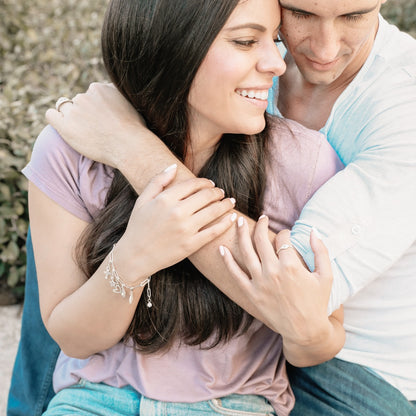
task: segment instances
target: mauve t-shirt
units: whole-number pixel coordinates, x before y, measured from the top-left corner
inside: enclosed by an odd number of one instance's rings
[[[211,349],[185,345],[178,341],[168,352],[145,355],[136,351],[130,343],[119,343],[107,350],[93,355],[87,359],[70,358],[61,352],[55,368],[53,383],[56,392],[83,379],[93,382],[102,382],[115,387],[130,385],[142,395],[157,400],[175,402],[195,402],[218,398],[231,394],[252,394],[264,396],[271,403],[278,415],[288,415],[294,404],[294,397],[287,378],[280,335],[272,331],[260,322],[256,319],[244,335],[234,337],[231,341]],[[264,203],[264,213],[270,217],[270,227],[275,231],[285,228],[290,228],[298,217],[303,206],[315,191],[341,168],[342,164],[322,134],[307,129],[292,121],[277,123],[270,145],[271,158],[267,168],[267,182]],[[47,126],[36,140],[30,163],[23,170],[24,175],[49,197],[72,214],[89,223],[103,206],[107,191],[112,179],[113,169],[85,158],[68,146],[51,126]]]

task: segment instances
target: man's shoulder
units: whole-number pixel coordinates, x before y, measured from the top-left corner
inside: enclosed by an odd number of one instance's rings
[[[342,113],[350,116],[352,112],[362,114],[375,113],[379,114],[386,109],[401,108],[404,103],[416,102],[416,40],[393,25],[381,18],[379,31],[368,59],[354,79],[336,102],[334,109],[343,111]]]
[[[400,31],[398,27],[389,23],[380,16],[380,23],[379,30],[375,39],[372,52],[373,58],[372,63],[379,63],[384,61],[385,65],[392,68],[398,68],[416,64],[416,39],[407,33]]]

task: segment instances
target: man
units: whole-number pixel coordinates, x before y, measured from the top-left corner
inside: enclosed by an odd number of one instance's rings
[[[409,400],[416,401],[416,363],[415,336],[416,300],[409,291],[415,290],[416,260],[416,223],[412,217],[416,207],[415,178],[416,162],[416,42],[400,33],[377,16],[381,1],[370,0],[338,2],[326,1],[282,0],[282,36],[288,49],[286,74],[280,79],[277,106],[283,115],[324,133],[347,167],[335,180],[329,182],[306,208],[293,231],[293,243],[311,266],[311,261],[305,247],[302,221],[312,223],[320,230],[336,264],[329,311],[344,303],[346,342],[337,359],[316,367],[301,369],[289,367],[289,373],[297,400],[294,415],[342,414],[367,415],[401,414],[416,414],[416,409],[409,406],[396,395],[398,389]]]
[[[382,0],[348,0],[341,3],[330,0],[318,0],[312,4],[306,0],[282,0],[282,21],[281,34],[288,51],[286,56],[287,72],[279,81],[276,111],[305,125],[324,132],[347,166],[312,197],[292,231],[291,241],[312,269],[313,259],[308,240],[311,226],[315,226],[321,233],[331,255],[334,280],[328,311],[333,311],[344,303],[347,338],[345,346],[337,358],[319,366],[302,369],[288,367],[297,400],[294,415],[367,415],[416,414],[415,408],[410,401],[416,401],[416,333],[414,327],[416,304],[414,297],[416,266],[416,223],[413,218],[416,206],[416,41],[399,32],[378,16]],[[89,91],[89,97],[77,97],[74,106],[67,104],[61,107],[62,115],[51,110],[48,114],[49,120],[69,143],[86,156],[117,166],[138,189],[155,173],[171,163],[172,155],[149,135],[129,145],[140,148],[141,166],[128,155],[120,155],[106,132],[111,131],[113,136],[128,143],[140,129],[133,120],[138,116],[121,102],[111,101],[112,109],[105,102],[108,97],[103,85]],[[261,292],[246,297],[235,280],[220,277],[223,270],[213,254],[213,245],[195,254],[191,260],[226,293],[252,314],[284,334],[285,328],[279,328],[281,319],[270,321],[270,309],[253,301]],[[286,234],[278,236],[278,248],[286,241]],[[279,252],[288,258],[292,249]],[[233,236],[229,236],[225,244],[232,246]],[[184,170],[179,170],[179,176],[190,175]],[[303,273],[297,264],[295,276]],[[103,149],[103,137],[108,147]],[[310,296],[320,296],[318,290]],[[82,137],[91,137],[87,143]]]

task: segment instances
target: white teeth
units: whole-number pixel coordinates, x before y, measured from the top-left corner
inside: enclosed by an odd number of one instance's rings
[[[267,100],[268,96],[268,91],[266,90],[236,90],[236,91],[239,95],[253,99],[253,98],[261,100]]]

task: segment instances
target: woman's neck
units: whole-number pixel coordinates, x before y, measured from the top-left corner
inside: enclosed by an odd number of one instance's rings
[[[191,137],[190,144],[187,150],[185,159],[184,164],[195,174],[197,174],[213,154],[218,143],[222,136],[218,136],[214,138],[206,139],[202,139],[199,135],[197,140]]]

